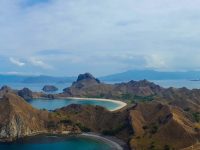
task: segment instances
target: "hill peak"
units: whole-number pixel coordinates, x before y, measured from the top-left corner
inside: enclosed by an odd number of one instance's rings
[[[89,73],[85,73],[83,74],[79,74],[78,79],[77,77],[77,82],[84,80],[94,80],[99,83],[101,82],[93,76],[93,75]]]

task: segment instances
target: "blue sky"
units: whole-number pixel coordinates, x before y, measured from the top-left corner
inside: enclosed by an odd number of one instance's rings
[[[199,51],[200,43],[200,0],[184,0],[180,2],[180,0],[105,0],[96,1],[92,0],[0,0],[0,73],[15,74],[43,74],[63,76],[64,75],[75,75],[85,72],[90,72],[99,76],[134,69],[151,69],[168,71],[175,70],[200,70],[200,49]]]

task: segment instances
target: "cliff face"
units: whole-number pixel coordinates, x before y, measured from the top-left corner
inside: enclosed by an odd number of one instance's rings
[[[37,110],[33,108],[21,98],[16,95],[12,93],[6,93],[0,100],[0,139],[6,140],[10,140],[28,135],[33,134],[37,132],[45,130],[45,121],[47,120],[48,116],[48,112],[42,111]]]

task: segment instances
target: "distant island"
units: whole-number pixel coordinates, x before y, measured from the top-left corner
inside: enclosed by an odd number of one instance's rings
[[[199,79],[200,77],[200,71],[174,71],[168,72],[170,71],[164,71],[146,70],[130,70],[128,71],[105,76],[104,77],[100,77],[100,80],[105,81],[122,81],[137,80],[141,80],[145,79],[150,80],[186,80]]]
[[[46,85],[41,89],[45,92],[54,92],[58,90],[58,88],[56,86],[52,85]]]
[[[73,77],[57,77],[41,75],[37,76],[33,76],[19,75],[2,75],[1,73],[0,78],[0,83],[28,83],[26,84],[35,83],[46,83],[44,84],[51,83],[70,83],[72,82],[77,78]]]
[[[63,92],[58,94],[48,94],[40,92],[35,92],[25,88],[21,90],[14,90],[6,86],[2,87],[0,91],[0,97],[2,97],[0,101],[0,141],[12,141],[18,138],[42,133],[61,134],[77,134],[90,132],[97,133],[104,136],[113,136],[123,141],[127,145],[125,149],[132,149],[130,150],[141,149],[149,150],[148,149],[168,150],[175,149],[179,150],[193,146],[197,147],[200,140],[200,90],[198,89],[190,90],[186,88],[164,88],[147,80],[131,81],[113,84],[108,84],[104,83],[89,73],[79,75],[76,81],[74,81],[70,87],[65,88]],[[74,104],[51,111],[36,109],[26,102],[26,99],[35,99],[40,98],[53,100],[58,97],[61,100],[68,97],[113,99],[127,103],[127,106],[115,111],[110,111],[103,107],[98,106]]]
[[[191,80],[200,79],[200,71],[183,71],[177,72],[179,71],[173,72],[161,71],[149,70],[130,70],[125,72],[104,76],[99,77],[100,80],[106,82],[118,82],[134,80],[144,80],[142,79],[151,80]],[[51,83],[72,83],[75,79],[76,81],[76,77],[73,76],[69,77],[58,77],[42,75],[37,76],[15,75],[5,75],[1,74],[0,77],[0,83],[13,83],[11,82],[20,83],[46,83],[44,84]]]
[[[193,80],[189,80],[192,81],[200,81],[200,79],[191,79]]]

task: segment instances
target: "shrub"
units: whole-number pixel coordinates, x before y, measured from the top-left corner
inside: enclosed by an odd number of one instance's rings
[[[64,119],[60,120],[60,123],[67,124],[71,124],[73,122],[71,120],[67,119]]]
[[[153,134],[155,134],[157,132],[158,128],[158,126],[154,124],[153,124],[150,129],[150,133]]]
[[[200,122],[200,113],[198,112],[196,112],[192,114],[194,119],[196,122]]]
[[[170,146],[169,145],[165,145],[163,149],[166,150],[170,150]]]
[[[86,127],[80,123],[76,123],[76,124],[80,129],[81,131],[86,132],[90,132],[92,130]]]
[[[125,122],[124,124],[120,124],[114,128],[110,130],[104,130],[103,129],[102,134],[107,135],[115,136],[113,135],[115,135],[125,128],[127,125]]]

